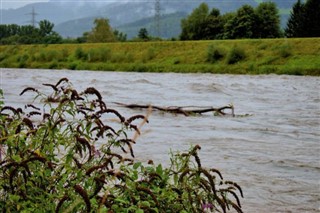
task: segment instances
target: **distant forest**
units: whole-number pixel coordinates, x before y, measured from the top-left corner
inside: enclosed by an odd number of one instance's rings
[[[197,7],[185,18],[181,19],[181,32],[178,38],[172,38],[172,40],[203,40],[226,39],[258,38],[303,37],[320,37],[320,0],[308,0],[304,2],[298,0],[292,7],[290,16],[284,30],[280,28],[280,18],[279,11],[276,4],[271,2],[262,2],[256,7],[248,5],[244,5],[235,11],[226,13],[222,15],[218,8],[210,8],[207,3],[202,3]],[[74,38],[64,38],[54,31],[54,24],[47,20],[40,21],[38,26],[10,24],[4,24],[0,25],[0,44],[6,45],[9,44],[48,44],[65,43],[104,42],[127,41],[127,35],[117,30],[112,29],[108,19],[98,18],[94,22],[94,26],[90,32],[84,32],[82,37]],[[161,40],[161,38],[156,38],[150,35],[146,28],[141,28],[137,33],[136,37],[129,41],[138,41]]]

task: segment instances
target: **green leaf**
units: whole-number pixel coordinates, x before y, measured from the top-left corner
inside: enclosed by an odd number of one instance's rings
[[[137,213],[143,213],[145,212],[141,209],[137,209],[136,212]]]
[[[135,170],[141,166],[141,162],[138,162],[133,165],[133,169],[135,169]]]
[[[120,198],[116,198],[115,201],[119,202],[118,203],[126,204],[129,202],[126,200],[124,200]]]
[[[135,170],[134,170],[132,175],[132,179],[135,180],[139,179],[138,178],[138,172]]]
[[[149,202],[147,201],[144,201],[140,202],[140,205],[143,207],[150,207],[151,206]]]
[[[159,164],[156,169],[156,173],[160,175],[164,174],[163,173],[163,169],[161,164]]]
[[[152,210],[157,213],[159,212],[158,208],[153,208],[150,210]]]
[[[14,195],[10,194],[9,196],[9,200],[10,200],[16,203],[19,202],[20,198],[20,196],[16,195]]]
[[[12,159],[17,162],[21,162],[21,157],[18,155],[14,155],[13,154]]]

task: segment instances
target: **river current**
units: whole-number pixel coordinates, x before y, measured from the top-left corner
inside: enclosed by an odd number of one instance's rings
[[[54,83],[63,77],[69,78],[77,90],[82,90],[88,87],[94,87],[100,91],[107,105],[125,115],[146,114],[145,110],[137,109],[133,110],[117,106],[112,102],[120,102],[130,104],[149,104],[161,106],[197,106],[220,107],[230,104],[234,105],[236,115],[251,115],[249,116],[223,117],[213,116],[212,112],[199,116],[186,117],[182,115],[177,115],[154,112],[149,117],[150,122],[142,127],[142,134],[138,139],[134,149],[137,160],[144,161],[151,159],[156,163],[169,163],[169,151],[184,151],[189,149],[191,144],[199,144],[202,148],[199,154],[203,164],[207,167],[212,167],[220,170],[225,179],[235,181],[242,187],[245,197],[242,201],[243,210],[250,213],[285,212],[320,212],[320,77],[299,76],[259,75],[255,76],[239,75],[231,75],[156,73],[113,72],[83,71],[12,69],[0,68],[0,85],[4,92],[6,105],[21,106],[30,101],[30,97],[26,96],[20,97],[19,93],[26,87],[42,88],[41,83]]]

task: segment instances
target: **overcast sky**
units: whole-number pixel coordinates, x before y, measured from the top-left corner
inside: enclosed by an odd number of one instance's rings
[[[0,0],[0,7],[3,9],[11,9],[18,8],[31,3],[40,2],[46,2],[49,0]]]
[[[50,1],[52,2],[56,1],[61,2],[67,1],[65,2],[77,2],[77,3],[82,1],[93,2],[99,3],[100,2],[121,2],[140,1],[147,1],[145,2],[151,1],[155,1],[153,0],[0,0],[0,9],[14,9],[25,6],[26,5],[31,3],[42,2],[46,2]]]

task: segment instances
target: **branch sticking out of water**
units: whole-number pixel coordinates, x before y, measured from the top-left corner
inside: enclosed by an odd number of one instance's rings
[[[200,114],[200,115],[205,113],[212,112],[216,115],[223,116],[230,115],[234,117],[235,116],[234,111],[234,107],[232,104],[218,108],[211,107],[207,107],[187,106],[176,106],[164,107],[152,105],[129,104],[127,104],[117,102],[113,102],[117,105],[132,109],[136,109],[138,108],[143,109],[150,108],[150,107],[154,110],[162,111],[164,112],[176,114],[182,114],[186,116]],[[225,110],[229,110],[232,112],[227,113],[226,114]]]

